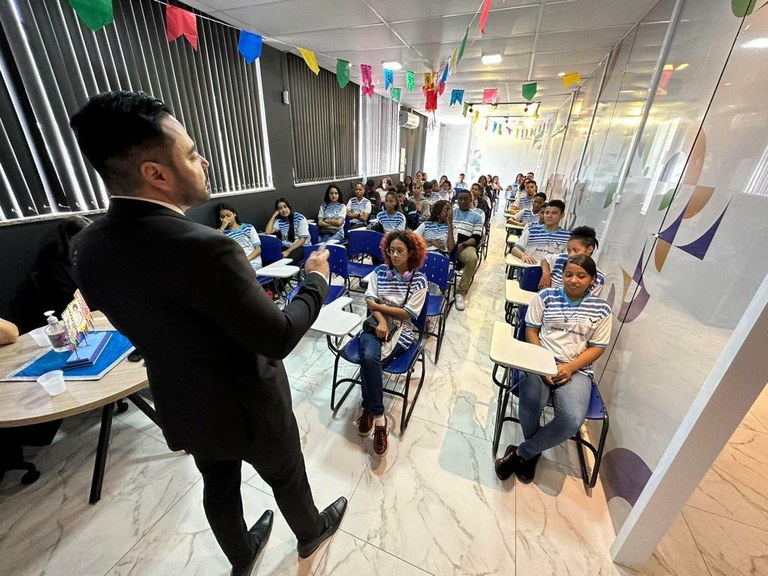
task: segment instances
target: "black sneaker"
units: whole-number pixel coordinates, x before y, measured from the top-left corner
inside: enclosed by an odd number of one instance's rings
[[[514,445],[509,445],[507,448],[503,457],[499,458],[495,461],[495,471],[498,478],[503,481],[509,478],[516,470],[519,465],[522,461],[520,457],[515,452],[517,447]]]
[[[541,453],[531,458],[520,462],[515,472],[518,480],[524,484],[529,484],[534,480],[537,463],[541,456]]]

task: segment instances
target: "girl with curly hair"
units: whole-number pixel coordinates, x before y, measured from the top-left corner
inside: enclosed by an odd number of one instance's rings
[[[426,276],[419,271],[424,262],[427,250],[423,238],[410,231],[399,230],[388,233],[382,241],[381,246],[385,263],[379,266],[371,273],[365,298],[371,316],[375,321],[367,321],[360,336],[360,365],[362,396],[362,414],[356,421],[359,434],[363,436],[374,435],[373,446],[375,454],[382,457],[388,449],[388,422],[384,415],[382,366],[388,359],[409,347],[418,336],[412,323],[420,314],[428,293],[428,282]],[[391,342],[393,333],[402,326],[397,342]]]

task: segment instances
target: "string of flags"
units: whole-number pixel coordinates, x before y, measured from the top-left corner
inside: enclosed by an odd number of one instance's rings
[[[450,76],[456,72],[463,58],[472,26],[479,12],[478,27],[480,34],[484,35],[490,14],[491,0],[485,0],[463,34],[462,38],[438,72],[432,71],[424,74],[423,92],[426,110],[434,112],[437,108],[437,100],[445,91]],[[171,42],[183,37],[196,52],[199,48],[197,24],[198,14],[155,0],[164,4],[166,21],[166,40]],[[96,31],[114,22],[113,0],[69,0],[70,5],[80,19],[89,29]],[[264,37],[251,31],[239,30],[238,51],[247,64],[251,64],[261,57]],[[402,87],[396,87],[395,70],[384,68],[384,87],[392,100],[399,102],[402,96]],[[362,84],[361,91],[363,96],[373,97],[372,65],[360,64]],[[342,90],[349,84],[351,65],[349,61],[337,59],[336,64],[337,83]],[[319,75],[320,69],[315,51],[294,45],[308,67],[315,75]],[[467,104],[463,102],[464,90],[453,89],[450,94],[450,106],[463,103],[462,114],[466,117],[468,110]],[[522,97],[530,103],[537,93],[537,83],[529,82],[522,85]],[[489,88],[484,90],[482,104],[496,105],[499,89]],[[582,84],[579,72],[572,72],[562,76],[563,87]],[[415,90],[415,72],[405,71],[405,89],[410,92]],[[474,110],[473,123],[479,118],[479,112]],[[501,134],[501,125],[497,130]]]

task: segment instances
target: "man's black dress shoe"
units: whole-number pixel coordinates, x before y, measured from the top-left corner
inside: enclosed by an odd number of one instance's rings
[[[534,480],[535,476],[537,462],[538,462],[542,454],[538,454],[532,458],[520,462],[515,472],[517,479],[524,484],[529,484]]]
[[[503,457],[499,458],[495,461],[495,471],[498,478],[503,481],[509,478],[516,470],[522,460],[516,453],[516,445],[509,445],[507,448]]]
[[[306,558],[313,554],[315,551],[324,541],[335,533],[339,527],[347,506],[347,499],[344,497],[340,497],[319,514],[324,522],[325,528],[318,536],[311,540],[303,542],[300,541],[297,546],[298,554],[301,558]]]
[[[253,556],[249,563],[241,569],[232,569],[231,576],[249,576],[254,568],[261,553],[266,548],[266,544],[270,536],[273,523],[274,515],[273,511],[267,510],[262,515],[258,521],[251,527],[248,533],[255,546]]]

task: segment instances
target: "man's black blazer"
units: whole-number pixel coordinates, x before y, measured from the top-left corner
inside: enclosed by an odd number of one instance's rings
[[[290,390],[282,361],[315,321],[329,289],[323,276],[309,273],[301,291],[281,312],[262,290],[240,245],[216,230],[196,223],[172,210],[151,202],[131,199],[113,199],[107,214],[76,236],[73,251],[74,276],[89,306],[102,311],[118,330],[127,336],[144,356],[156,410],[169,446],[208,458],[237,459],[249,450],[284,434],[292,423]]]

